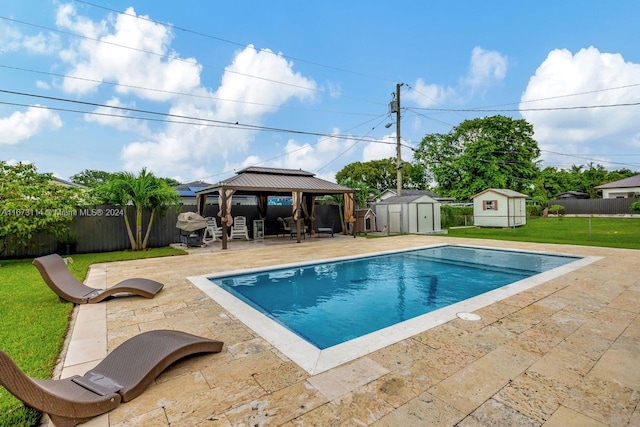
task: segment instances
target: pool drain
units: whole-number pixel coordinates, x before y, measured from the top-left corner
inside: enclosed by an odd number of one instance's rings
[[[481,316],[478,315],[473,313],[464,312],[460,312],[456,315],[460,318],[464,320],[475,321],[481,320]]]

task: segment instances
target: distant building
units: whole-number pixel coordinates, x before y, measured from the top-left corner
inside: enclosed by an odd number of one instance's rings
[[[82,189],[87,189],[87,187],[70,181],[64,180],[56,177],[52,177],[54,178],[50,181],[50,183],[62,186],[62,187],[66,187],[71,188],[69,187],[74,187]]]
[[[491,188],[478,193],[471,197],[474,205],[474,225],[488,227],[510,227],[526,225],[526,201],[527,195],[508,189],[495,189]]]
[[[419,234],[424,234],[437,233],[441,232],[441,222],[440,209],[441,203],[435,199],[427,195],[404,195],[405,191],[403,190],[403,195],[390,197],[375,204],[376,225],[378,230],[392,234],[402,234],[406,233]]]
[[[591,198],[589,193],[574,191],[567,191],[562,193],[561,193],[556,196],[557,199],[587,199]]]
[[[212,184],[202,181],[194,181],[192,182],[178,185],[173,187],[179,194],[181,203],[187,205],[196,205],[196,196],[195,192],[212,185]]]
[[[604,199],[611,198],[631,198],[640,196],[640,174],[634,176],[595,187],[595,189],[602,191],[602,196]]]

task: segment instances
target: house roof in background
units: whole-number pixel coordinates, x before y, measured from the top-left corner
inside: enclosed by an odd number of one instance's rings
[[[620,180],[601,185],[594,188],[596,189],[602,189],[619,188],[640,187],[640,174],[633,176]]]
[[[86,186],[69,181],[55,177],[53,177],[51,182],[52,182],[61,186],[66,187],[75,187],[84,189],[88,188]]]
[[[558,198],[571,198],[569,197],[578,198],[590,198],[590,194],[585,192],[573,191],[565,191],[555,196]]]
[[[197,191],[196,194],[207,194],[218,193],[223,188],[236,190],[236,194],[255,194],[264,193],[274,195],[290,195],[292,191],[300,191],[308,194],[323,195],[332,194],[353,193],[353,189],[315,177],[315,174],[299,169],[289,169],[254,167],[250,167],[237,172],[235,176]]]
[[[176,189],[181,197],[197,197],[195,192],[207,187],[211,186],[212,184],[202,181],[193,181],[193,182],[177,185],[172,188]]]

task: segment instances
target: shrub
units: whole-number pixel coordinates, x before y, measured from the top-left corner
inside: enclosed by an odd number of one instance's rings
[[[448,228],[457,226],[472,225],[473,221],[473,206],[457,206],[441,205],[441,224],[442,228]]]
[[[528,216],[542,216],[543,210],[544,209],[541,205],[535,204],[531,204],[526,206]]]
[[[558,204],[551,206],[549,209],[549,213],[554,215],[558,215],[558,217],[561,217],[563,215],[564,211],[564,206]]]

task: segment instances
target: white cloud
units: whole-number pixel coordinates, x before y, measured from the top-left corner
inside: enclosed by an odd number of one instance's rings
[[[232,121],[244,121],[248,118],[258,117],[266,113],[273,112],[282,104],[292,97],[308,100],[312,99],[317,85],[314,81],[304,77],[299,73],[293,73],[293,64],[280,55],[276,55],[267,49],[257,51],[251,45],[237,53],[231,65],[226,66],[220,88],[216,91],[216,96],[223,100],[235,100],[243,102],[227,102],[221,101],[220,108],[226,118]],[[261,76],[256,78],[251,76]]]
[[[487,89],[505,79],[508,66],[508,57],[496,51],[486,50],[476,46],[471,52],[470,65],[467,75],[459,79],[455,88],[436,84],[429,84],[419,77],[412,86],[412,90],[408,91],[402,98],[406,101],[413,102],[422,108],[426,108],[453,102],[458,103],[477,94],[483,95]]]
[[[392,157],[396,157],[396,133],[384,136],[379,140],[383,142],[369,142],[363,150],[362,157],[362,161],[365,162],[376,160],[384,159]]]
[[[123,103],[119,98],[114,97],[104,104],[115,108],[103,107],[98,107],[92,111],[96,114],[85,114],[85,120],[88,122],[94,122],[106,126],[110,126],[121,131],[131,131],[143,134],[149,134],[149,130],[145,123],[139,120],[130,118],[130,113],[122,108],[135,108],[135,103],[131,102],[127,103]]]
[[[340,157],[349,155],[348,148],[353,145],[355,141],[338,137],[339,133],[339,129],[334,129],[333,132],[334,137],[326,136],[318,138],[315,143],[303,143],[299,142],[294,139],[289,139],[284,147],[278,150],[281,155],[271,159],[261,159],[255,156],[246,162],[245,167],[254,164],[261,163],[268,167],[289,168],[296,167],[308,171],[315,172],[319,170],[324,170],[335,160]]]
[[[496,51],[486,50],[479,47],[475,47],[472,52],[470,67],[468,75],[463,82],[471,88],[472,93],[481,92],[489,86],[504,80],[507,72],[507,57]]]
[[[30,53],[43,54],[51,54],[60,50],[60,39],[58,35],[50,33],[45,34],[41,32],[35,35],[27,35],[12,26],[4,25],[0,22],[0,39],[2,42],[2,51],[6,52],[17,51],[25,51]]]
[[[177,124],[168,124],[164,131],[155,135],[147,141],[134,142],[123,149],[122,158],[128,170],[135,168],[141,158],[155,171],[184,171],[184,175],[192,175],[188,170],[214,162],[221,163],[234,155],[247,153],[257,131],[234,126],[233,123],[259,125],[266,115],[275,111],[291,98],[312,99],[315,82],[292,71],[293,64],[282,57],[266,51],[256,51],[251,45],[238,53],[223,75],[221,85],[214,94],[201,87],[192,91],[200,97],[194,98],[183,97],[175,99],[169,114],[188,117],[197,117],[207,120],[200,126]],[[261,79],[252,78],[253,75],[261,75]],[[274,82],[283,82],[287,84],[279,84]]]
[[[412,86],[413,90],[408,91],[401,100],[401,102],[405,100],[413,102],[422,108],[430,107],[436,105],[441,105],[447,100],[456,96],[456,92],[454,88],[433,84],[426,84],[422,78],[418,78]]]
[[[36,83],[36,85],[39,89],[48,90],[51,88],[50,84],[41,80],[37,80]]]
[[[367,144],[363,151],[362,160],[364,162],[389,158],[395,158],[397,154],[397,144],[396,133],[383,136],[378,142],[371,142]],[[401,156],[402,160],[411,162],[413,159],[413,151],[406,147],[407,143],[404,139],[401,139]]]
[[[339,98],[342,94],[342,89],[340,84],[336,84],[332,82],[328,81],[327,84],[329,91],[330,96],[334,98]]]
[[[68,76],[81,76],[84,80],[65,78],[63,82],[63,89],[68,92],[82,95],[96,90],[102,80],[119,84],[116,90],[121,94],[134,94],[140,98],[158,101],[165,101],[176,97],[175,93],[188,93],[199,86],[201,67],[194,58],[181,58],[169,48],[174,36],[167,27],[150,21],[146,15],[135,18],[134,8],[129,8],[110,22],[104,21],[97,23],[78,15],[73,5],[63,5],[58,9],[57,23],[60,27],[78,32],[88,38],[61,52],[61,58],[72,66]],[[141,88],[155,88],[152,92]]]
[[[156,173],[192,177],[211,175],[211,164],[220,165],[240,156],[249,162],[250,152],[257,130],[242,128],[241,124],[260,125],[267,115],[276,111],[289,100],[296,99],[305,102],[313,100],[317,83],[293,70],[294,64],[279,54],[266,50],[257,50],[251,45],[237,52],[232,61],[224,70],[219,87],[212,89],[201,86],[200,74],[203,67],[194,59],[182,59],[171,47],[174,36],[168,27],[135,16],[135,11],[130,7],[124,15],[114,15],[107,21],[95,22],[78,14],[73,6],[65,5],[58,8],[57,25],[103,42],[85,39],[72,45],[61,53],[61,58],[70,65],[69,76],[81,76],[84,80],[66,78],[61,87],[68,92],[80,95],[96,92],[102,80],[117,83],[116,94],[107,104],[119,107],[136,105],[127,95],[154,102],[169,102],[169,120],[182,123],[168,123],[150,133],[147,128],[134,121],[104,116],[86,115],[85,119],[122,130],[132,130],[139,133],[138,139],[122,147],[121,156],[125,170],[136,171],[142,162]],[[114,114],[113,110],[102,107],[94,111]],[[145,91],[139,87],[154,87],[158,91]],[[187,117],[202,118],[201,125],[193,124],[198,121]],[[125,49],[118,45],[128,46],[134,49]]]
[[[521,98],[520,108],[550,108],[597,105],[606,105],[637,102],[640,97],[640,86],[631,86],[640,82],[640,65],[628,62],[620,54],[604,53],[593,47],[579,50],[575,55],[565,49],[552,50],[530,79],[526,89]],[[605,108],[535,111],[521,111],[522,116],[534,126],[536,139],[544,150],[583,155],[590,153],[624,152],[626,147],[638,146],[637,131],[637,107],[618,107],[616,108]],[[572,163],[583,163],[574,159]]]
[[[26,112],[15,112],[8,117],[4,118],[0,118],[0,145],[14,145],[26,140],[46,130],[52,129],[54,130],[59,128],[63,125],[60,117],[55,113],[45,108],[40,108],[36,105],[28,108]]]

